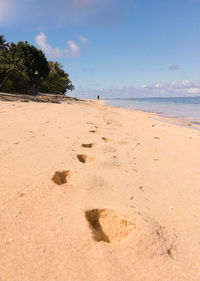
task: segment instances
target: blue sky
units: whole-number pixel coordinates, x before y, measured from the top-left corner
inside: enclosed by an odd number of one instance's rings
[[[155,96],[191,96],[200,95],[200,0],[93,0],[4,0],[0,0],[0,34],[4,35],[9,42],[28,41],[44,51],[48,59],[60,62],[68,73],[76,89],[73,93],[74,96],[89,97],[95,97],[97,93],[104,97],[132,97]]]

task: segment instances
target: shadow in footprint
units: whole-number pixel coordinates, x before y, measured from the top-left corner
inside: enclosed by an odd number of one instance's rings
[[[103,139],[106,143],[110,142],[113,142],[114,140],[106,137],[102,137],[102,141]]]
[[[88,132],[93,133],[97,133],[97,129],[95,130],[91,130]]]
[[[117,242],[121,241],[122,240],[130,234],[135,228],[135,224],[127,220],[127,218],[118,214],[115,210],[109,209],[93,209],[85,212],[85,214],[87,221],[88,221],[93,233],[93,239],[96,241],[103,241],[108,243]]]
[[[71,171],[69,170],[65,170],[67,171],[56,171],[53,177],[52,176],[52,181],[58,185],[62,185],[66,183],[68,183],[69,179],[71,175]]]
[[[82,163],[86,163],[91,162],[95,160],[95,158],[84,154],[80,154],[78,155],[77,156],[78,160]]]
[[[97,143],[90,143],[86,144],[82,144],[81,146],[85,148],[92,148],[97,145],[95,144]]]

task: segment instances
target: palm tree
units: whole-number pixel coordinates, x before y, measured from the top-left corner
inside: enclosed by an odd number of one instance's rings
[[[6,41],[6,40],[3,35],[0,35],[0,51],[4,51],[8,49],[9,45]]]

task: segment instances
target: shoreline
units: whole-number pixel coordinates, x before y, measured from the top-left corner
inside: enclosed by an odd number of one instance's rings
[[[186,122],[186,124],[190,124],[195,126],[200,124],[200,118],[199,114],[197,114],[197,110],[199,113],[199,104],[200,100],[198,96],[196,97],[179,97],[171,98],[165,97],[167,98],[160,98],[160,100],[169,100],[171,101],[167,104],[174,110],[168,110],[167,106],[166,108],[167,103],[158,101],[156,102],[149,102],[155,100],[159,100],[159,98],[147,98],[135,99],[136,103],[127,103],[128,100],[124,99],[120,99],[121,101],[119,105],[114,103],[118,100],[113,100],[112,104],[111,100],[107,100],[107,103],[111,105],[118,106],[123,108],[127,108],[141,111],[153,113],[158,115],[161,117],[173,119],[179,122],[180,121],[181,123]],[[182,100],[186,100],[187,102],[178,103],[174,102],[178,99]],[[185,112],[185,114],[184,115],[180,112]],[[158,104],[160,109],[159,111],[158,109]],[[193,111],[196,112],[196,114],[193,113]],[[146,102],[143,104],[144,100]],[[153,106],[152,108],[152,104],[154,104]]]
[[[104,280],[117,281],[178,281],[199,281],[200,273],[198,258],[200,254],[199,218],[200,180],[200,138],[199,131],[188,126],[184,127],[153,118],[154,114],[107,105],[95,100],[80,102],[46,103],[0,102],[1,108],[0,129],[1,133],[0,148],[1,157],[0,168],[2,175],[0,183],[1,228],[0,233],[0,262],[2,281],[12,280],[65,281],[100,281]]]
[[[164,113],[158,113],[156,112],[139,109],[136,109],[136,108],[111,105],[106,103],[107,100],[104,100],[105,104],[108,106],[115,108],[124,108],[124,109],[146,113],[155,116],[155,120],[157,119],[163,122],[168,122],[172,124],[181,126],[193,129],[200,130],[200,121],[197,121],[197,119],[193,119],[190,117],[185,118],[179,117],[173,117],[168,115]]]
[[[200,128],[200,122],[197,121],[197,119],[193,119],[190,117],[187,118],[177,117],[170,116],[164,113],[160,113],[156,112],[133,108],[129,107],[125,107],[121,106],[108,104],[108,100],[85,99],[81,99],[73,97],[54,94],[44,94],[40,93],[36,96],[29,95],[17,93],[6,93],[0,92],[0,101],[15,102],[24,102],[55,103],[59,104],[65,102],[97,102],[100,104],[106,105],[111,107],[122,108],[154,115],[162,121],[164,122],[168,122],[182,126],[190,127],[199,130]]]

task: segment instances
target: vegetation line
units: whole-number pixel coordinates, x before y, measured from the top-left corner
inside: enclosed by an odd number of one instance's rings
[[[16,92],[29,94],[33,95],[37,95],[38,91],[44,93],[48,93],[63,94],[69,90],[75,89],[72,83],[69,78],[69,76],[62,68],[62,67],[58,62],[48,61],[47,60],[43,52],[27,42],[20,41],[16,44],[7,42],[3,35],[0,35],[0,92]]]

